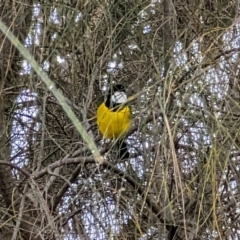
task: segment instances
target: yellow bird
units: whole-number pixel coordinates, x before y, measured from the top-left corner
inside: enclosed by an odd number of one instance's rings
[[[131,126],[131,111],[130,107],[126,105],[124,107],[120,106],[127,101],[127,97],[124,86],[121,84],[117,84],[112,86],[112,87],[109,91],[105,102],[100,105],[97,111],[97,124],[100,131],[104,138],[109,139],[113,139],[117,140],[117,144],[119,147],[119,158],[128,158],[129,154],[126,143],[123,140],[125,134]]]

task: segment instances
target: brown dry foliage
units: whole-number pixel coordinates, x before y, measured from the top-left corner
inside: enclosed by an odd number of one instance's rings
[[[140,239],[186,239],[190,240],[211,239],[238,239],[240,230],[239,221],[239,133],[239,44],[238,1],[210,0],[165,0],[152,2],[144,0],[116,1],[87,1],[83,0],[63,1],[35,1],[27,0],[13,1],[0,1],[0,18],[26,46],[69,102],[72,108],[105,157],[103,165],[97,165],[87,146],[49,90],[32,70],[23,71],[24,60],[2,33],[0,37],[1,84],[0,115],[0,239]],[[95,124],[95,114],[97,107],[102,100],[102,90],[105,85],[113,82],[123,83],[127,88],[129,95],[134,96],[130,103],[133,114],[133,125],[127,136],[132,158],[119,161],[110,144],[102,141]],[[110,61],[115,61],[114,67],[109,66]]]

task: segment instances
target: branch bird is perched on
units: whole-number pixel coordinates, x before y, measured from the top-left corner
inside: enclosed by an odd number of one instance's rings
[[[120,158],[128,158],[129,154],[126,143],[124,142],[124,138],[125,134],[131,126],[131,109],[127,104],[123,106],[123,104],[127,101],[127,97],[124,86],[120,84],[117,84],[112,86],[112,87],[109,91],[105,102],[100,105],[97,111],[97,123],[98,127],[104,138],[109,139],[115,139],[117,142],[118,150],[118,154]]]

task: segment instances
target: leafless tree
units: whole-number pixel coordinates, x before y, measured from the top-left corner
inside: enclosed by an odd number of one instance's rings
[[[240,177],[239,170],[240,140],[238,131],[240,127],[239,56],[240,45],[239,4],[236,0],[167,0],[151,1],[141,0],[119,1],[89,1],[83,0],[61,1],[1,0],[0,5],[0,18],[24,45],[61,92],[98,147],[104,159],[102,164],[97,163],[87,145],[50,91],[4,34],[0,33],[0,91],[0,239],[6,240],[25,239],[162,239],[167,240],[240,239],[239,212],[240,192],[239,185]],[[126,86],[133,115],[132,126],[126,136],[131,158],[119,161],[113,146],[115,141],[103,141],[96,127],[95,115],[97,107],[103,101],[104,89],[115,81]]]

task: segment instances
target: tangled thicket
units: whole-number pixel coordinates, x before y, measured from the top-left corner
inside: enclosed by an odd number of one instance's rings
[[[238,132],[240,107],[239,70],[240,30],[238,20],[238,1],[220,0],[169,0],[151,1],[141,0],[119,1],[86,1],[82,0],[64,1],[37,1],[27,0],[13,1],[0,1],[0,18],[27,48],[64,96],[105,158],[102,164],[96,163],[87,145],[52,94],[4,34],[0,34],[0,59],[1,63],[0,102],[0,239],[145,239],[186,239],[190,240],[211,239],[240,239],[239,213],[240,209],[239,169],[240,139]],[[133,114],[133,124],[127,136],[129,147],[132,155],[131,159],[119,160],[112,149],[112,142],[103,142],[96,128],[95,112],[102,99],[104,87],[114,82],[123,83],[132,97],[130,102]]]

